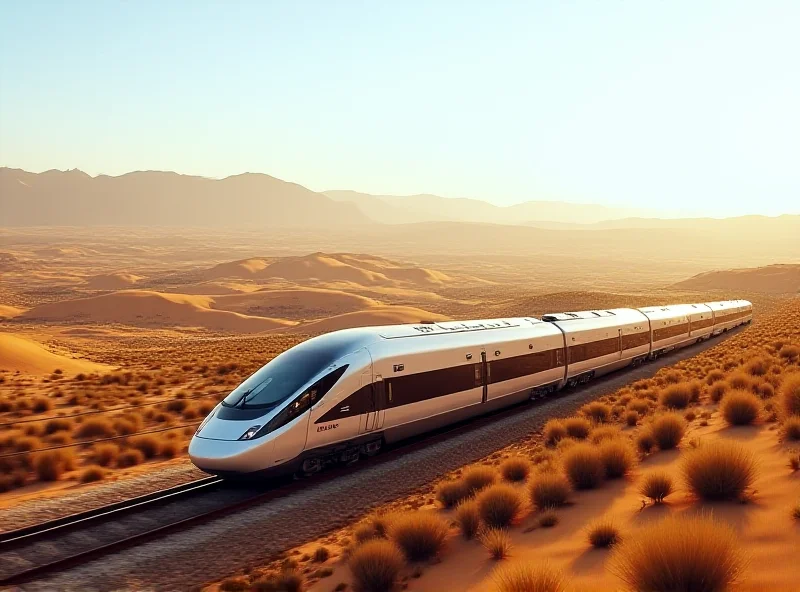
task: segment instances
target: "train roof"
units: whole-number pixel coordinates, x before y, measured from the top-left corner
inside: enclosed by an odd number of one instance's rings
[[[381,337],[388,339],[415,337],[430,335],[441,335],[459,333],[520,328],[528,328],[542,323],[541,320],[530,317],[518,318],[494,319],[465,321],[452,321],[429,323],[411,324],[376,327]]]

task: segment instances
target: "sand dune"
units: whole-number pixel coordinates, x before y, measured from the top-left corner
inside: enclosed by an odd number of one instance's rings
[[[103,290],[121,290],[130,288],[143,278],[139,276],[123,272],[115,272],[113,273],[95,275],[87,278],[87,287],[92,289]]]
[[[69,300],[37,306],[21,315],[23,319],[62,322],[118,323],[139,326],[173,326],[198,327],[223,331],[242,332],[256,332],[291,326],[292,322],[281,319],[250,316],[228,311],[210,309],[212,297],[181,294],[170,294],[147,291],[130,290],[92,297]]]
[[[31,374],[47,374],[59,369],[68,374],[80,373],[103,372],[113,369],[109,366],[84,360],[78,360],[55,354],[47,350],[36,342],[9,334],[0,334],[0,370],[15,371]]]
[[[365,286],[441,285],[451,280],[448,275],[434,270],[405,265],[370,255],[346,254],[329,254],[318,252],[306,256],[298,257],[287,257],[276,260],[261,258],[253,258],[219,264],[206,272],[205,276],[209,279],[231,278],[256,279],[282,278],[289,281],[302,283],[315,280],[325,282],[350,282]]]
[[[739,292],[743,291],[777,294],[797,294],[800,290],[800,265],[782,264],[776,264],[763,267],[714,271],[702,273],[679,283],[674,284],[674,287],[682,289],[705,290],[726,290]]]
[[[7,318],[12,318],[17,316],[23,312],[23,309],[16,307],[8,305],[4,305],[0,304],[0,319]]]
[[[307,334],[311,335],[349,328],[398,324],[417,323],[424,321],[442,321],[451,319],[443,315],[428,312],[419,308],[402,306],[385,306],[363,311],[343,314],[329,318],[298,325],[285,332]]]
[[[268,289],[242,294],[214,297],[209,306],[214,309],[231,311],[250,315],[308,319],[312,319],[378,307],[381,303],[370,298],[335,290],[312,288],[298,288],[296,289]]]

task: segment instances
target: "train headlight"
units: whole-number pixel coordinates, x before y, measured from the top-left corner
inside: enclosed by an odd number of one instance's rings
[[[253,438],[257,433],[261,427],[261,425],[254,425],[249,428],[238,440],[248,440]]]

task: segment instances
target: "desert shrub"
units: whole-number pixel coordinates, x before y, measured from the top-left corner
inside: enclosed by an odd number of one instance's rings
[[[114,463],[117,459],[119,454],[119,448],[116,444],[110,443],[99,443],[93,446],[91,457],[92,456],[94,462],[103,467],[107,467]]]
[[[800,470],[800,454],[794,453],[790,455],[789,462],[789,467],[793,470],[791,471],[796,471]]]
[[[606,426],[601,426],[591,431],[590,440],[593,444],[598,444],[604,441],[618,438],[621,434],[620,427],[608,425]]]
[[[399,576],[405,564],[403,555],[396,545],[389,541],[379,539],[367,541],[353,552],[349,559],[348,564],[353,577],[353,588],[355,592],[382,592],[394,590],[398,583]]]
[[[799,520],[800,520],[800,501],[793,506],[793,507],[791,511],[791,515],[794,519]]]
[[[74,457],[71,452],[64,450],[51,450],[41,452],[36,454],[33,460],[33,468],[37,478],[41,481],[55,481],[59,479],[66,470],[71,470],[75,465]]]
[[[692,384],[683,382],[669,386],[662,391],[659,397],[659,403],[663,406],[670,409],[683,409],[687,407],[692,400],[693,396],[692,391]]]
[[[510,485],[502,484],[497,484],[486,489],[478,495],[476,500],[481,518],[488,527],[501,528],[508,527],[521,513],[524,507],[524,498],[518,489]]]
[[[795,441],[800,440],[800,416],[790,416],[783,422],[782,431],[783,437],[788,440]]]
[[[738,426],[751,424],[757,420],[762,411],[762,405],[760,399],[749,391],[741,390],[733,390],[723,397],[720,409],[724,418],[729,424]]]
[[[763,358],[758,357],[751,360],[746,364],[745,369],[746,373],[752,376],[763,376],[767,374],[769,370],[771,365],[768,361]]]
[[[125,468],[134,466],[140,464],[144,461],[144,456],[141,451],[134,449],[129,449],[119,453],[117,460],[117,466],[120,468]]]
[[[545,425],[543,431],[543,437],[546,445],[550,446],[554,446],[562,439],[567,436],[567,432],[563,420],[551,419]]]
[[[800,355],[800,347],[793,345],[785,345],[780,348],[779,352],[779,356],[784,359],[791,361],[796,360]]]
[[[478,505],[475,500],[467,500],[458,505],[455,512],[455,518],[463,537],[468,540],[473,538],[476,534],[480,526],[480,513]]]
[[[591,432],[592,426],[590,421],[581,417],[570,417],[563,422],[568,436],[577,440],[582,440],[587,438]]]
[[[61,431],[68,431],[72,429],[72,424],[70,420],[59,418],[55,418],[50,420],[45,423],[44,432],[49,435],[54,434]]]
[[[44,397],[37,397],[32,400],[31,406],[31,410],[35,413],[43,413],[52,409],[52,402],[48,398]]]
[[[734,389],[743,389],[748,390],[752,389],[754,382],[751,376],[742,372],[738,371],[731,374],[727,379],[728,385]]]
[[[653,472],[648,474],[643,478],[639,488],[639,493],[650,499],[655,503],[662,503],[666,497],[673,492],[673,481],[671,476],[665,472]]]
[[[561,473],[552,472],[539,474],[533,478],[529,489],[531,502],[536,508],[541,509],[563,506],[567,501],[571,492],[571,485],[569,479]]]
[[[388,527],[389,538],[395,542],[409,561],[422,561],[430,559],[438,554],[443,547],[449,530],[447,522],[437,515],[429,512],[414,512],[396,516],[391,522]]]
[[[636,465],[636,458],[630,445],[624,438],[618,438],[611,440],[606,440],[601,443],[599,447],[599,451],[605,471],[605,477],[609,479],[616,479],[624,476]]]
[[[716,382],[724,379],[725,373],[718,369],[713,369],[707,374],[706,379],[706,384],[710,386]]]
[[[138,431],[135,423],[127,419],[119,418],[121,419],[116,419],[113,423],[113,428],[115,432],[119,435],[130,435],[134,434]]]
[[[354,528],[353,535],[357,545],[359,545],[367,541],[378,538],[382,538],[371,524],[367,523],[361,523]]]
[[[639,419],[639,415],[636,411],[630,410],[632,411],[627,411],[624,415],[624,421],[629,427],[633,427],[637,425]]]
[[[791,376],[785,379],[780,388],[780,399],[783,410],[787,416],[800,415],[800,373]]]
[[[540,513],[537,521],[539,526],[543,528],[552,528],[558,524],[559,520],[557,513],[553,509],[549,509]]]
[[[521,482],[526,480],[532,469],[532,463],[525,457],[518,456],[506,459],[500,466],[500,473],[506,481],[515,482]]]
[[[607,548],[619,543],[621,538],[618,528],[608,519],[600,519],[588,527],[588,540],[593,547],[600,548]]]
[[[586,404],[582,409],[582,412],[584,416],[597,423],[604,423],[609,421],[611,417],[611,407],[608,405],[597,401]]]
[[[648,400],[640,398],[636,398],[629,402],[627,406],[627,409],[634,411],[640,415],[640,416],[645,415],[649,412],[650,408],[650,404]]]
[[[491,558],[495,560],[500,560],[509,556],[512,545],[510,538],[506,530],[498,528],[486,528],[479,535],[480,542],[489,553]]]
[[[27,452],[35,450],[42,447],[42,443],[40,439],[35,437],[22,437],[24,438],[19,438],[14,441],[14,447],[17,452]]]
[[[49,445],[64,445],[72,443],[72,438],[69,433],[63,432],[58,432],[50,436],[47,440]]]
[[[733,442],[719,441],[709,445],[701,446],[687,453],[682,466],[683,474],[688,488],[700,498],[708,500],[741,499],[746,489],[751,485],[756,473],[756,466],[754,457],[746,448]]]
[[[330,552],[325,546],[321,546],[316,548],[312,556],[312,561],[320,563],[325,562],[330,556]]]
[[[104,418],[89,418],[79,425],[74,435],[79,438],[100,438],[111,437],[115,435],[114,429],[110,421]]]
[[[401,515],[396,512],[386,511],[381,511],[374,514],[369,517],[369,522],[379,537],[388,538],[389,527],[396,518]]]
[[[588,444],[577,444],[564,452],[562,462],[565,473],[574,488],[580,490],[597,488],[601,483],[605,474],[605,469],[603,460],[598,449]]]
[[[87,467],[81,472],[80,477],[80,481],[83,483],[87,483],[99,481],[105,479],[105,471],[101,467],[94,465]]]
[[[662,450],[667,450],[675,448],[680,442],[685,432],[686,422],[681,416],[676,413],[665,413],[655,418],[650,426],[650,431],[658,446]]]
[[[494,483],[497,479],[497,470],[488,466],[475,466],[464,472],[462,479],[466,485],[470,493],[475,493]]]
[[[161,446],[159,439],[155,436],[148,434],[129,439],[132,448],[140,451],[146,459],[151,459],[155,457],[160,453]]]
[[[548,564],[517,563],[499,568],[494,572],[492,577],[498,592],[564,592],[567,588],[566,580],[562,573],[553,568]]]
[[[723,381],[719,381],[712,384],[709,389],[709,397],[712,402],[717,403],[723,398],[728,389],[728,384]]]
[[[763,399],[771,399],[775,395],[775,391],[773,385],[767,382],[759,384],[757,388],[758,392],[758,396]]]
[[[186,409],[189,403],[186,399],[177,398],[167,402],[164,406],[166,410],[173,413],[180,414]]]
[[[181,449],[181,444],[174,439],[167,439],[160,442],[160,456],[164,458],[173,458],[178,455]]]
[[[611,560],[611,571],[620,577],[631,589],[655,592],[673,592],[677,590],[712,592],[721,592],[728,589],[742,571],[744,563],[739,551],[735,533],[730,528],[707,517],[691,518],[671,516],[659,522],[646,525],[634,535],[628,537],[615,548]]]

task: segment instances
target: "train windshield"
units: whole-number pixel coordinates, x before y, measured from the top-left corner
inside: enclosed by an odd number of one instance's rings
[[[352,344],[350,348],[335,346],[343,344],[331,343],[329,339],[320,343],[318,338],[307,341],[284,352],[272,360],[244,381],[223,400],[222,404],[227,407],[236,407],[246,409],[275,407],[294,394],[313,377],[325,369],[342,356],[353,351]]]

